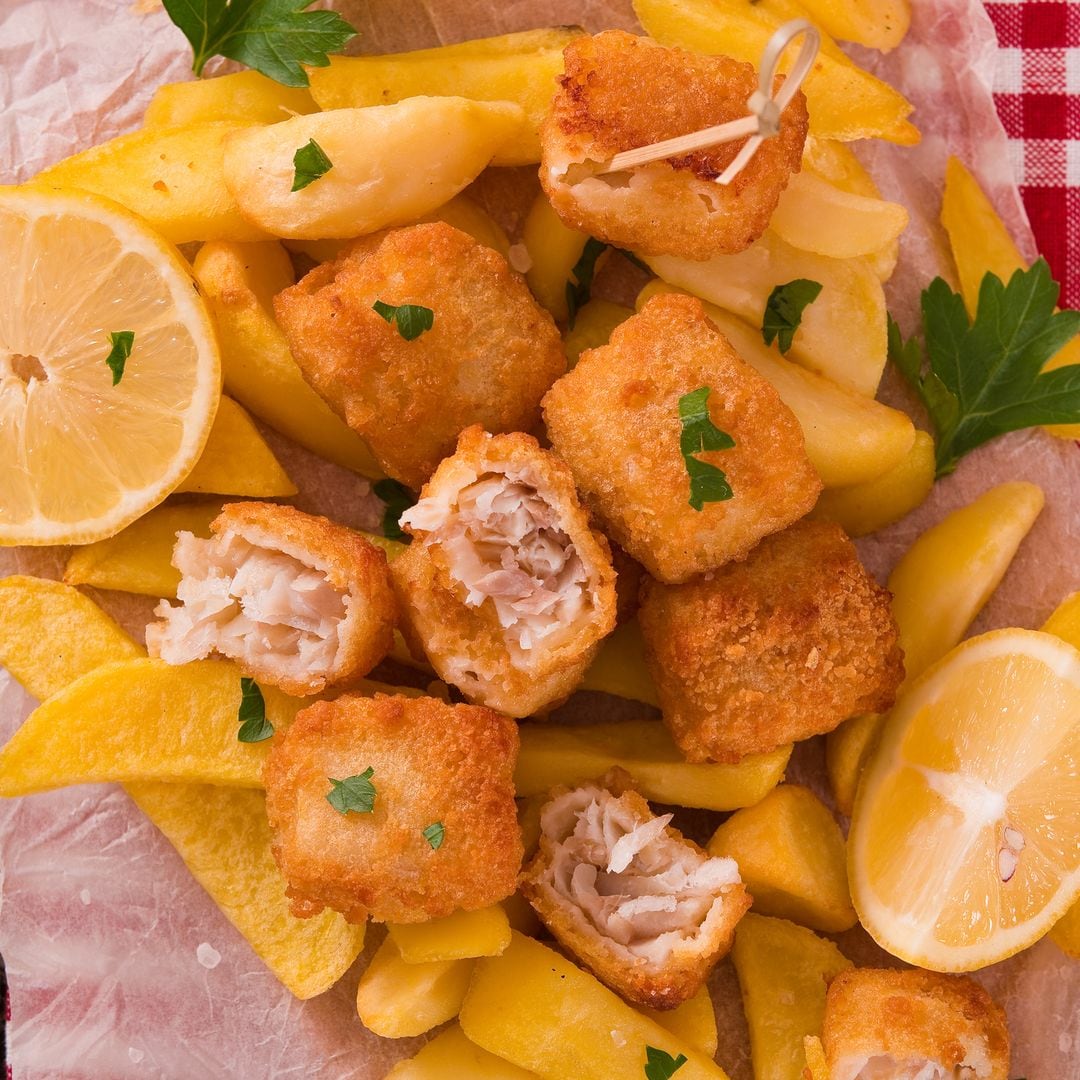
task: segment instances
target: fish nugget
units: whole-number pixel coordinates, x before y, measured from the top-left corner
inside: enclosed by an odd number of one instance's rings
[[[968,977],[917,970],[855,969],[839,973],[829,985],[822,1038],[830,1080],[858,1080],[865,1077],[922,1080],[1008,1080],[1010,1050],[1005,1014],[980,985]]]
[[[561,339],[552,317],[535,302],[524,281],[499,253],[441,221],[366,236],[348,247],[336,261],[319,266],[274,299],[275,314],[306,380],[368,445],[387,474],[417,491],[452,449],[460,432],[476,422],[492,432],[530,430],[539,420],[539,400],[567,366]],[[399,321],[389,322],[374,307],[377,301],[390,306],[417,305],[433,313],[431,327],[408,340]]]
[[[383,659],[392,646],[396,607],[385,554],[357,533],[327,519],[268,502],[228,503],[211,525],[211,538],[205,539],[180,531],[171,561],[183,576],[177,591],[178,607],[163,600],[154,611],[161,621],[147,627],[146,642],[149,652],[171,664],[183,664],[218,653],[236,662],[244,674],[298,696],[355,684]]]
[[[752,65],[723,56],[706,56],[666,47],[619,30],[574,39],[564,50],[565,71],[550,114],[542,126],[540,180],[555,210],[567,224],[609,243],[649,255],[675,255],[699,261],[745,249],[764,232],[791,175],[799,171],[809,121],[804,96],[799,91],[781,115],[779,134],[764,141],[739,175],[727,186],[715,182],[745,144],[745,139],[605,175],[591,175],[583,163],[609,161],[615,154],[748,116],[748,98],[758,89],[758,77]]]
[[[456,453],[441,464],[416,505],[401,515],[401,525],[417,539],[391,566],[407,639],[415,650],[426,655],[441,679],[456,686],[470,700],[520,718],[567,697],[577,686],[596,653],[600,640],[615,627],[616,614],[615,574],[607,541],[590,527],[587,515],[579,504],[569,469],[532,437],[521,433],[492,436],[475,426],[462,433]]]
[[[891,707],[903,675],[903,661],[888,591],[877,584],[860,563],[855,547],[837,525],[807,520],[764,540],[745,560],[675,587],[648,580],[644,585],[639,620],[645,644],[646,663],[655,681],[665,723],[689,761],[737,762],[742,757],[831,730],[853,714]]]
[[[275,735],[264,769],[267,815],[274,834],[271,849],[288,886],[292,912],[309,918],[329,906],[353,921],[419,922],[494,905],[514,892],[523,852],[514,799],[513,773],[520,741],[515,723],[492,710],[468,705],[450,705],[436,698],[377,695],[371,698],[348,694],[331,701],[320,701],[301,711],[287,731]]]
[[[662,293],[615,330],[608,345],[585,352],[576,367],[553,386],[543,400],[544,413],[552,446],[570,467],[582,496],[605,533],[660,581],[677,583],[746,555],[761,538],[800,519],[814,506],[822,485],[807,456],[802,428],[770,383],[744,362],[707,316],[699,300],[688,296]],[[680,405],[684,396],[707,387],[708,420],[735,441],[733,448],[682,455]],[[733,497],[692,507],[690,470],[702,461],[725,472]]]
[[[670,1010],[694,995],[732,944],[736,924],[752,903],[735,863],[731,858],[711,857],[669,825],[672,815],[654,816],[646,800],[629,787],[629,775],[616,768],[601,781],[574,788],[557,788],[541,811],[540,850],[523,875],[523,891],[555,938],[605,983],[632,1003]]]

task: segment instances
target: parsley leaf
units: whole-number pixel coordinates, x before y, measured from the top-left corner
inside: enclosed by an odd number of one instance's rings
[[[591,290],[596,268],[597,261],[609,245],[590,236],[585,245],[582,254],[571,271],[571,280],[566,282],[565,290],[568,312],[568,327],[573,330],[578,311],[591,299]]]
[[[433,850],[437,850],[442,844],[445,836],[445,828],[441,822],[436,822],[423,829],[422,834]]]
[[[400,528],[399,521],[401,514],[415,504],[417,498],[410,489],[396,480],[386,478],[376,482],[372,489],[376,496],[384,502],[385,506],[382,521],[382,532],[388,539],[410,543],[410,537]]]
[[[922,292],[922,318],[927,354],[915,340],[904,341],[896,323],[889,319],[889,356],[925,404],[937,435],[936,456],[938,477],[951,473],[962,456],[998,435],[1038,425],[1080,422],[1080,365],[1070,365],[1043,372],[1044,364],[1080,330],[1080,311],[1055,311],[1059,290],[1044,259],[1038,259],[1028,270],[1018,269],[1006,284],[990,272],[982,279],[975,318],[970,320],[961,297],[939,276]]]
[[[823,288],[820,283],[807,279],[796,279],[774,288],[768,298],[763,316],[762,333],[766,345],[771,345],[776,339],[781,353],[786,354],[792,346],[794,335],[800,324],[805,308],[817,298]]]
[[[369,813],[373,811],[376,789],[370,779],[374,772],[374,768],[369,766],[363,773],[343,779],[328,778],[334,787],[326,796],[327,801],[343,815],[347,815],[350,811],[358,813]]]
[[[333,164],[318,143],[312,138],[309,142],[295,152],[293,159],[294,167],[294,179],[291,190],[295,192],[306,187],[323,176],[333,168]]]
[[[200,76],[209,58],[219,55],[242,63],[287,86],[306,87],[310,82],[302,65],[321,67],[329,65],[328,53],[339,52],[357,31],[333,11],[305,11],[314,0],[162,0],[168,16],[190,42],[194,52],[193,72]]]
[[[734,494],[724,472],[717,467],[691,456],[699,452],[731,449],[736,443],[729,434],[715,427],[709,416],[707,403],[711,388],[704,386],[681,397],[678,404],[681,425],[680,448],[690,481],[689,505],[700,513],[705,503],[730,500]]]
[[[411,341],[433,327],[434,313],[430,308],[414,304],[392,305],[377,299],[372,308],[388,323],[396,323],[400,334],[405,340]]]
[[[667,1080],[687,1062],[686,1055],[680,1054],[675,1058],[663,1051],[647,1044],[646,1049],[647,1062],[644,1067],[645,1080]]]
[[[126,362],[131,353],[135,336],[133,331],[122,331],[110,333],[112,348],[105,361],[112,373],[112,385],[116,386],[121,380],[124,373]]]
[[[253,678],[241,677],[241,691],[242,695],[237,718],[241,725],[237,737],[239,742],[252,743],[264,741],[274,734],[274,727],[265,714],[265,703],[261,690]]]

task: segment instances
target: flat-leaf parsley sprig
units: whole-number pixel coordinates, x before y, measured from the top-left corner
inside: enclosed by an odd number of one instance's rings
[[[937,476],[951,474],[962,456],[1000,434],[1040,425],[1080,423],[1080,364],[1043,372],[1046,362],[1080,331],[1080,312],[1054,310],[1060,290],[1043,258],[1026,270],[1017,270],[1006,284],[990,272],[982,279],[975,318],[969,319],[962,297],[938,276],[922,294],[922,319],[926,351],[914,338],[905,342],[896,323],[889,317],[889,356],[922,399],[936,431]]]
[[[733,491],[724,472],[713,464],[699,460],[693,456],[699,452],[732,449],[736,443],[729,434],[717,428],[710,419],[707,402],[711,390],[707,385],[682,396],[677,403],[681,427],[680,449],[690,482],[689,506],[700,513],[706,502],[726,501],[733,497]]]

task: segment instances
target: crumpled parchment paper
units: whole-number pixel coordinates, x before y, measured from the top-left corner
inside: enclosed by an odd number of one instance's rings
[[[322,1080],[375,1080],[424,1040],[384,1041],[368,1033],[356,1019],[352,1000],[364,959],[330,993],[299,1004],[275,980],[189,875],[174,851],[117,787],[83,787],[0,803],[0,945],[11,986],[9,1058],[14,1080],[49,1078],[274,1078],[318,1075]],[[187,43],[152,0],[6,0],[0,7],[0,180],[19,181],[61,157],[135,126],[156,84],[190,76]],[[945,157],[955,152],[974,169],[1029,256],[1035,249],[1010,172],[1007,145],[989,96],[996,46],[991,25],[977,0],[916,0],[912,32],[903,46],[888,56],[852,50],[914,100],[924,140],[913,150],[872,143],[859,149],[886,194],[913,212],[897,273],[889,287],[890,307],[909,331],[916,317],[918,292],[935,274],[952,275],[937,218]],[[1080,586],[1080,449],[1031,431],[1002,439],[967,458],[912,516],[860,545],[864,560],[882,577],[921,530],[1000,480],[1029,479],[1046,489],[1047,507],[975,630],[1007,625],[1037,626],[1064,595]],[[579,23],[591,30],[637,27],[628,0],[344,0],[337,5],[361,32],[356,51],[393,51],[550,24]],[[1012,1074],[1034,1080],[1080,1080],[1080,967],[1047,942],[977,975],[1007,1008],[1013,1041]],[[302,490],[296,504],[357,526],[374,525],[377,509],[365,483],[268,432],[273,447]],[[735,1080],[751,1077],[745,1029],[734,971],[724,962],[711,982],[720,1025],[719,1061]],[[480,193],[512,227],[536,181],[525,171],[479,184]],[[60,576],[65,550],[0,551],[0,571]],[[9,736],[35,704],[0,668],[0,740]],[[150,601],[89,591],[139,637],[153,605]],[[820,739],[799,747],[789,774],[823,791]],[[838,938],[856,963],[891,963],[858,928]],[[890,376],[883,396],[918,413],[908,391]],[[382,933],[371,931],[368,954]]]

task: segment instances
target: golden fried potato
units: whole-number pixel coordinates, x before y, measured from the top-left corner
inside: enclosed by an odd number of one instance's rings
[[[855,1080],[872,1060],[877,1075],[958,1076],[989,1080],[1006,1080],[1009,1074],[1009,1039],[1004,1012],[978,983],[968,977],[918,970],[856,969],[838,973],[829,986],[822,1039],[831,1080]]]
[[[469,705],[449,705],[436,698],[379,695],[369,698],[346,694],[331,702],[320,701],[303,710],[285,733],[276,734],[264,769],[268,818],[274,831],[273,853],[287,881],[294,914],[305,918],[331,906],[354,922],[365,917],[397,923],[419,922],[492,905],[513,893],[523,851],[511,779],[518,748],[516,724],[493,711]],[[368,770],[375,794],[371,812],[340,812],[327,799],[336,788],[330,781],[362,776]],[[433,824],[443,825],[442,842],[435,848],[424,833]]]
[[[616,618],[615,574],[607,541],[591,529],[566,466],[530,436],[520,433],[491,436],[475,426],[462,433],[455,455],[445,460],[425,487],[419,502],[401,516],[401,524],[417,539],[391,565],[406,637],[418,653],[426,654],[441,679],[457,687],[471,700],[520,718],[568,696],[581,681],[603,638],[614,629]]]
[[[745,139],[609,175],[577,177],[575,167],[587,161],[606,162],[618,153],[747,116],[747,99],[757,90],[758,78],[753,66],[724,56],[706,56],[663,47],[650,40],[616,30],[574,40],[564,49],[565,69],[551,112],[541,131],[541,182],[555,210],[571,226],[617,246],[652,255],[670,254],[698,260],[745,249],[764,231],[791,174],[799,171],[808,122],[805,98],[798,92],[782,114],[779,135],[765,141],[735,180],[726,187],[714,182],[743,147]]]
[[[639,618],[646,645],[646,660],[656,682],[666,724],[688,760],[729,762],[831,729],[855,713],[888,709],[903,678],[902,653],[886,590],[878,586],[862,566],[853,545],[837,525],[806,520],[763,541],[746,560],[677,587],[645,582]]]
[[[355,684],[388,653],[393,643],[395,605],[384,552],[352,530],[287,506],[255,502],[227,504],[211,525],[211,538],[201,539],[188,532],[179,533],[172,560],[182,576],[177,592],[179,607],[163,601],[155,611],[161,621],[147,628],[147,650],[171,664],[183,664],[218,653],[234,660],[245,674],[299,696]]]
[[[651,299],[638,314],[617,327],[608,346],[584,352],[576,368],[553,385],[542,404],[553,449],[569,464],[580,492],[606,533],[655,577],[677,583],[746,555],[761,538],[796,521],[813,507],[822,485],[807,457],[802,429],[773,387],[740,357],[707,317],[699,300],[684,295],[662,294]],[[711,391],[707,402],[711,422],[734,439],[734,448],[693,455],[725,472],[734,495],[729,501],[707,502],[699,512],[690,505],[690,479],[680,447],[680,398],[705,386]]]
[[[275,312],[306,379],[369,445],[387,473],[416,490],[427,480],[440,460],[452,453],[458,433],[475,422],[494,432],[530,429],[538,421],[540,397],[567,366],[555,322],[534,301],[520,276],[513,272],[501,255],[444,222],[431,222],[364,238],[346,250],[337,261],[320,266],[275,298]],[[432,328],[410,341],[373,309],[374,302],[421,305],[434,312]]]

